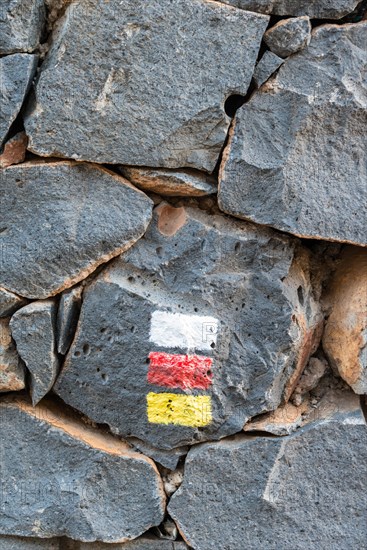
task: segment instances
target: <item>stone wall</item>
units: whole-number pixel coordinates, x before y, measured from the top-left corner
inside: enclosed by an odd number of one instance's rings
[[[364,547],[367,539],[367,256],[366,252],[367,188],[367,4],[365,0],[278,0],[2,0],[0,11],[0,467],[0,550],[350,550]]]

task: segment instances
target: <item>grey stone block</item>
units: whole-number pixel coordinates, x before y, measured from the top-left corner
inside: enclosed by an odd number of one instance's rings
[[[184,542],[158,539],[158,538],[152,536],[146,535],[133,541],[122,544],[87,543],[77,543],[66,550],[188,550],[187,546]]]
[[[0,318],[10,316],[18,309],[22,307],[27,304],[27,300],[5,289],[0,287]]]
[[[308,0],[219,0],[223,3],[227,4],[247,10],[261,13],[279,15],[283,16],[287,15],[292,16],[302,16],[306,15],[312,18],[339,19],[354,11],[360,0],[333,0],[332,2],[328,0],[314,0],[311,2]]]
[[[259,87],[268,80],[275,71],[283,64],[284,60],[273,53],[266,50],[264,54],[256,66],[253,77],[257,87]]]
[[[45,9],[44,0],[1,0],[0,13],[0,54],[6,54],[20,52],[32,52],[38,47],[45,22]]]
[[[143,234],[151,218],[152,201],[122,178],[105,169],[90,165],[70,162],[55,162],[47,163],[34,161],[0,170],[0,182],[5,195],[0,205],[0,217],[2,225],[7,230],[2,232],[2,261],[0,265],[0,285],[8,290],[30,298],[46,298],[74,285],[86,277],[100,265],[128,248]]]
[[[175,208],[163,203],[155,209],[154,220],[141,240],[112,264],[85,290],[77,334],[54,389],[63,400],[97,422],[109,424],[114,431],[126,437],[133,436],[157,448],[170,449],[202,440],[217,439],[239,431],[250,416],[276,408],[282,397],[288,398],[310,355],[319,344],[321,316],[309,282],[309,257],[296,240],[253,225],[207,214],[195,208]],[[150,352],[166,352],[165,362],[188,356],[189,368],[194,354],[212,362],[212,382],[197,385],[190,376],[179,383],[165,379],[167,371],[151,367]],[[175,405],[169,405],[159,404],[160,399],[172,399]],[[150,369],[162,380],[148,378]],[[171,418],[169,406],[174,408]]]
[[[245,548],[249,550],[289,548],[300,550],[327,548],[346,550],[363,546],[367,537],[366,509],[367,499],[364,482],[367,476],[367,427],[357,399],[327,418],[321,418],[290,436],[284,437],[264,437],[238,436],[215,443],[202,444],[190,450],[185,465],[184,482],[171,499],[168,508],[188,544],[197,550],[238,549]]]
[[[31,376],[30,388],[33,406],[37,404],[52,388],[57,376],[59,368],[59,362],[56,350],[56,303],[52,300],[46,300],[31,303],[16,312],[11,319],[10,324],[12,335],[16,343],[17,350],[27,367]]]
[[[367,119],[367,88],[362,76],[367,67],[367,21],[358,24],[338,25],[326,25],[315,29],[309,47],[286,60],[279,70],[277,77],[254,94],[249,102],[237,111],[234,128],[227,148],[224,153],[219,182],[219,206],[226,213],[263,224],[307,238],[366,244],[365,221],[367,217],[367,150],[365,146],[365,131]]]
[[[15,120],[22,106],[24,99],[27,94],[37,67],[38,56],[25,54],[15,54],[0,58],[0,150],[3,145],[12,124]]]
[[[273,53],[280,57],[284,58],[297,52],[309,45],[311,38],[311,25],[309,17],[305,16],[301,17],[281,20],[267,31],[264,36],[264,41]]]
[[[189,167],[210,171],[214,169],[225,140],[230,121],[224,110],[224,102],[230,94],[245,94],[250,83],[259,47],[268,22],[268,16],[237,10],[220,3],[201,0],[135,0],[133,4],[128,0],[111,3],[103,0],[86,0],[71,3],[54,39],[36,86],[36,97],[26,122],[30,150],[42,156],[60,156],[92,162],[174,168]]]
[[[1,420],[0,424],[2,480],[2,505],[0,509],[0,534],[46,538],[64,536],[83,541],[124,542],[140,535],[163,520],[165,500],[161,479],[153,462],[140,454],[131,452],[125,443],[87,425],[46,400],[35,408],[26,400],[7,398],[0,401]]]
[[[2,318],[4,319],[0,319],[0,392],[18,391],[25,388],[25,371],[24,366],[15,348],[14,342],[12,339],[9,324],[9,319]]]

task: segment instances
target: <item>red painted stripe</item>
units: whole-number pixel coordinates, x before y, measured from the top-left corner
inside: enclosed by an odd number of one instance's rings
[[[170,388],[193,389],[207,389],[212,383],[212,358],[203,356],[193,355],[178,355],[161,352],[151,352],[149,355],[150,363],[147,377],[149,383]]]

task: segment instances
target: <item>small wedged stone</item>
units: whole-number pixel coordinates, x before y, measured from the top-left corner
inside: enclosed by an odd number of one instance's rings
[[[198,171],[189,169],[185,170],[154,169],[150,168],[120,167],[120,171],[125,178],[142,190],[156,193],[167,196],[188,197],[197,197],[209,195],[217,193],[217,183],[214,177]]]
[[[327,320],[323,337],[323,349],[331,365],[357,394],[367,394],[367,251],[353,247],[347,247],[341,253],[340,262],[331,281],[324,299],[329,315]]]
[[[9,291],[4,288],[0,287],[0,318],[11,316],[14,312],[27,304],[27,300]]]
[[[201,444],[192,448],[186,458],[184,479],[181,486],[168,503],[168,511],[186,542],[196,550],[215,550],[219,548],[256,550],[260,549],[293,548],[304,550],[312,548],[359,548],[367,539],[367,526],[365,514],[367,499],[364,482],[367,476],[367,426],[356,395],[326,418],[320,418],[291,435],[283,437],[256,437],[243,434],[218,442]]]
[[[11,332],[9,326],[9,319],[0,319],[0,392],[18,391],[25,388],[25,370],[22,362],[15,348],[15,346],[11,336]]]
[[[11,319],[10,324],[12,335],[16,343],[18,353],[24,362],[30,373],[30,389],[33,405],[35,405],[51,390],[56,379],[59,369],[59,362],[56,350],[56,321],[57,309],[54,300],[46,300],[31,303],[17,311]]]
[[[1,0],[0,19],[0,54],[10,54],[19,52],[30,53],[38,48],[45,21],[45,9],[44,0]]]
[[[57,349],[60,354],[65,355],[69,348],[75,333],[76,328],[81,306],[83,287],[80,285],[62,293],[60,298],[57,317]]]
[[[264,35],[264,41],[272,52],[278,56],[284,58],[297,52],[309,45],[311,38],[311,24],[308,16],[294,18],[281,20],[275,25],[266,31]]]
[[[28,141],[28,139],[25,132],[20,132],[4,143],[3,151],[0,154],[0,168],[5,168],[12,165],[22,163],[25,158]]]
[[[0,89],[0,149],[2,148],[10,128],[18,115],[29,89],[37,67],[38,56],[26,54],[15,54],[0,58],[0,80],[1,84]]]
[[[170,450],[164,450],[156,448],[139,439],[135,437],[125,437],[126,441],[136,449],[160,464],[164,467],[170,470],[175,470],[179,462],[180,458],[186,455],[189,449],[188,445],[174,448]]]
[[[257,64],[254,71],[253,78],[257,87],[259,87],[267,81],[271,76],[284,62],[284,60],[273,53],[269,51],[265,51],[265,53]]]
[[[209,172],[214,170],[224,142],[231,119],[225,113],[224,103],[230,94],[245,95],[250,84],[257,54],[270,17],[236,9],[217,2],[202,0],[134,0],[123,0],[114,3],[103,0],[85,0],[69,4],[53,38],[53,43],[36,84],[34,103],[30,108],[25,123],[31,151],[42,156],[58,156],[101,163],[173,168],[190,167]]]
[[[228,4],[243,9],[261,13],[285,16],[307,16],[311,18],[322,19],[339,19],[354,11],[360,0],[333,0],[332,2],[328,0],[313,0],[312,2],[303,0],[219,0],[223,3]]]
[[[59,539],[41,539],[24,537],[4,536],[0,536],[0,549],[3,550],[64,550]]]
[[[15,166],[11,166],[0,171],[0,180],[4,196],[0,203],[0,217],[3,230],[1,234],[2,246],[2,261],[0,265],[0,286],[20,295],[35,299],[47,298],[73,286],[94,271],[98,266],[124,251],[143,235],[151,218],[152,206],[150,199],[124,179],[101,167],[73,162],[38,162],[34,161]]]
[[[276,77],[263,86],[237,113],[228,145],[224,152],[220,171],[218,200],[221,210],[234,216],[270,226],[306,238],[320,239],[366,245],[367,191],[366,181],[367,151],[364,141],[367,118],[367,87],[363,76],[367,68],[367,21],[357,24],[320,26],[314,30],[309,47],[287,59],[280,68]]]
[[[197,208],[184,207],[176,208],[162,202],[155,210],[153,221],[144,237],[108,267],[85,289],[77,333],[54,389],[64,401],[98,423],[107,423],[115,433],[127,437],[135,437],[156,448],[166,450],[208,439],[218,439],[241,430],[248,417],[277,408],[282,398],[288,399],[300,375],[319,342],[322,317],[310,283],[310,256],[297,240],[263,228],[217,215],[210,215]],[[175,361],[187,363],[188,375],[173,377]],[[197,379],[195,360],[213,366]],[[154,365],[155,354],[162,358],[163,366]]]
[[[126,443],[108,434],[84,424],[72,414],[67,415],[64,407],[58,407],[47,399],[33,408],[28,400],[19,397],[15,399],[6,398],[0,401],[0,434],[6,453],[2,453],[1,461],[2,473],[2,505],[0,509],[0,534],[46,538],[65,536],[82,541],[123,542],[137,537],[153,526],[160,524],[164,517],[165,499],[162,482],[153,461],[142,455],[131,451]]]

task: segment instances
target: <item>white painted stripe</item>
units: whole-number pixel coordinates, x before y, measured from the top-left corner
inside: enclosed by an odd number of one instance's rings
[[[187,315],[179,313],[173,313],[161,311],[155,311],[152,315],[151,322],[150,341],[159,346],[167,348],[178,348],[190,350],[203,350],[212,351],[216,344],[218,328],[218,320],[210,316],[203,316]]]

